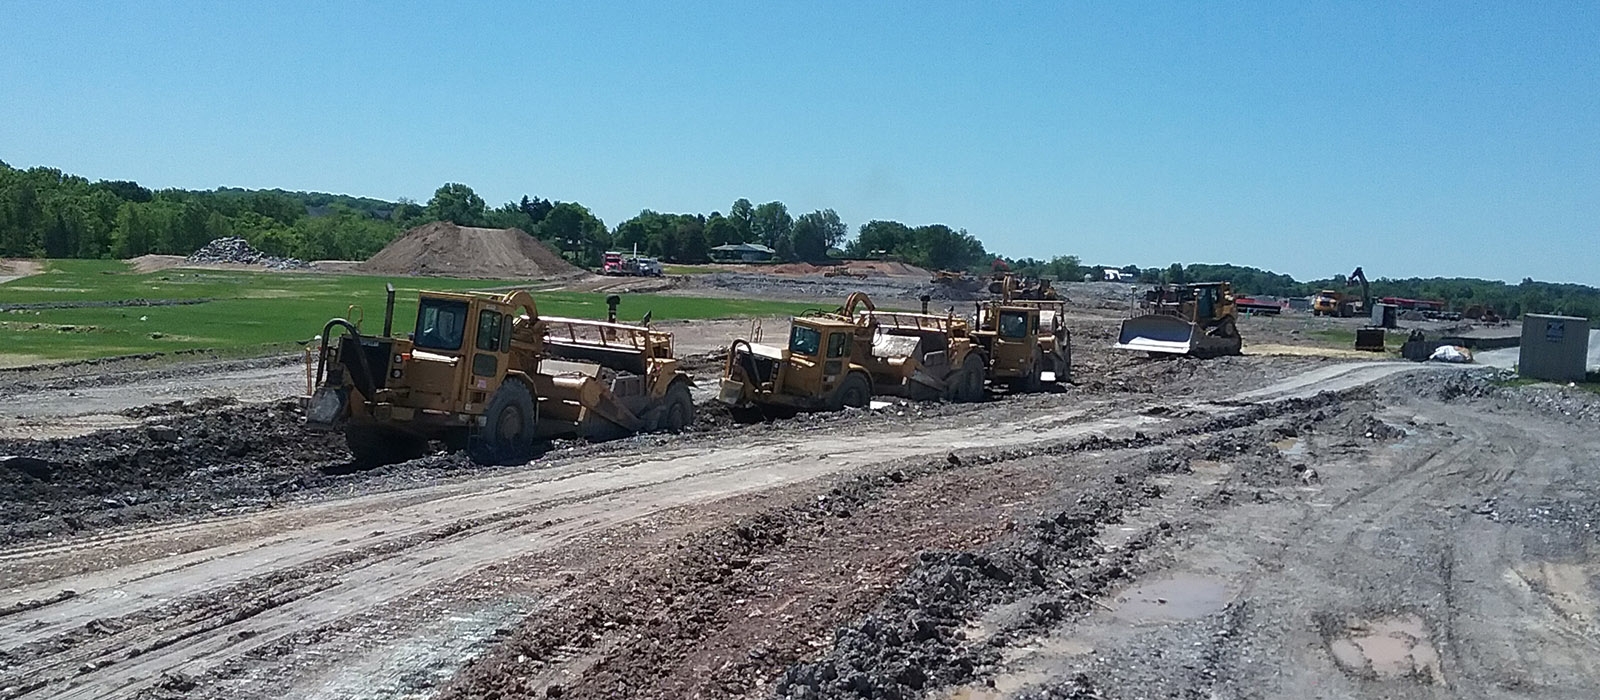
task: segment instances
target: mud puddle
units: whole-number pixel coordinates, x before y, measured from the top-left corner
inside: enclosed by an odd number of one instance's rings
[[[1118,619],[1132,623],[1194,619],[1222,611],[1234,592],[1220,579],[1190,574],[1178,574],[1169,578],[1139,585],[1123,591],[1117,597],[1116,610],[1110,614]]]
[[[1329,651],[1342,670],[1353,675],[1380,680],[1394,680],[1407,679],[1426,684],[1441,685],[1444,681],[1439,653],[1429,638],[1426,626],[1420,616],[1412,614],[1366,618],[1352,618],[1328,642]]]

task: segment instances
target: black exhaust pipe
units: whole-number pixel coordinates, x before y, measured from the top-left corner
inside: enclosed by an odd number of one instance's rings
[[[608,314],[607,321],[613,323],[617,321],[617,310],[621,300],[619,295],[612,294],[605,299],[608,306]]]
[[[921,305],[921,311],[924,315],[929,313],[929,304],[931,299],[930,295],[925,294],[920,297]]]
[[[383,331],[383,337],[387,338],[392,337],[392,329],[395,301],[395,289],[393,283],[386,283],[386,290],[387,295]]]

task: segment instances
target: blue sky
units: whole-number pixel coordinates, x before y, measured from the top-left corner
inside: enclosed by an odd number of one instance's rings
[[[1375,276],[1468,276],[1600,283],[1600,4],[1590,2],[1022,3],[869,2],[743,3],[7,2],[0,52],[0,159],[20,168],[44,164],[95,179],[133,179],[152,187],[277,187],[425,201],[444,181],[465,182],[493,205],[529,194],[584,203],[611,226],[646,208],[670,212],[724,212],[735,198],[784,201],[794,214],[831,207],[853,228],[874,218],[965,227],[997,253],[1013,256],[1079,255],[1086,261],[1163,267],[1170,262],[1235,262],[1317,279],[1361,266]]]

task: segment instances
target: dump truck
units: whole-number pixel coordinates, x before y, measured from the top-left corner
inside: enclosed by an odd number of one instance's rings
[[[1059,298],[1047,280],[1021,280],[1008,273],[999,273],[991,282],[989,290],[998,297],[976,306],[972,334],[985,359],[987,380],[994,384],[1007,384],[1015,391],[1038,391],[1047,383],[1067,383],[1070,379],[1071,354],[1070,335],[1063,322],[1065,302]]]
[[[539,442],[556,438],[608,439],[648,431],[680,431],[693,423],[692,381],[674,357],[672,334],[616,321],[617,295],[610,296],[607,321],[542,316],[528,291],[499,294],[420,292],[414,332],[401,337],[393,333],[394,291],[390,285],[381,335],[365,335],[357,324],[339,317],[325,323],[308,389],[306,424],[313,429],[342,431],[356,461],[370,466],[421,457],[435,439],[454,449],[466,449],[475,462],[500,463],[528,458]]]
[[[740,338],[730,345],[719,392],[719,401],[738,408],[758,408],[771,412],[839,410],[846,407],[867,407],[875,395],[896,396],[919,400],[980,401],[984,396],[985,365],[982,355],[977,352],[966,320],[951,313],[943,314],[923,313],[878,310],[866,294],[855,292],[837,310],[812,312],[792,318],[787,346],[778,347]]]
[[[1154,355],[1188,355],[1203,357],[1241,354],[1242,338],[1238,331],[1235,298],[1230,282],[1208,282],[1182,285],[1162,285],[1147,292],[1140,306],[1140,314],[1123,322],[1114,348],[1148,352]]]

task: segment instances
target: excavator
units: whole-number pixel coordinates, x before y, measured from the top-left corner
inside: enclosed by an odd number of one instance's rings
[[[1242,339],[1237,328],[1237,312],[1235,296],[1230,282],[1209,282],[1179,285],[1163,285],[1148,291],[1141,305],[1141,314],[1123,321],[1115,349],[1143,351],[1153,355],[1189,355],[1197,357],[1211,357],[1242,354]]]

